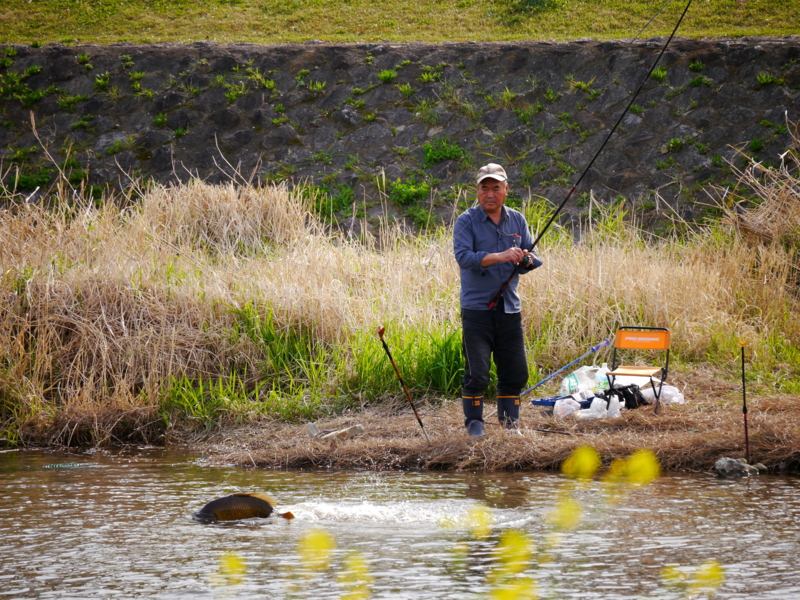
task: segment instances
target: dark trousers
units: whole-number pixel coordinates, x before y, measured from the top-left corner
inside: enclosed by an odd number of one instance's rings
[[[495,363],[498,381],[498,396],[518,396],[528,382],[528,372],[521,318],[521,313],[508,314],[503,312],[502,302],[495,310],[475,310],[461,309],[462,325],[463,351],[465,361],[465,371],[462,383],[462,397],[482,396],[489,382],[490,364],[492,357]]]

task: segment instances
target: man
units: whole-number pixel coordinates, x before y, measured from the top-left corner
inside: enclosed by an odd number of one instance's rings
[[[477,179],[477,197],[479,205],[469,209],[459,216],[454,227],[454,253],[461,271],[461,290],[460,294],[465,371],[462,386],[462,401],[467,431],[472,438],[484,435],[483,409],[484,393],[489,381],[490,359],[494,360],[498,380],[497,405],[500,424],[509,429],[517,429],[520,409],[520,392],[527,383],[528,376],[520,309],[520,301],[517,291],[519,276],[540,266],[542,262],[533,252],[523,249],[532,247],[532,239],[523,215],[517,211],[503,206],[509,191],[506,172],[501,165],[491,163],[479,169]],[[510,282],[496,306],[490,310],[488,305],[519,263],[523,266]]]

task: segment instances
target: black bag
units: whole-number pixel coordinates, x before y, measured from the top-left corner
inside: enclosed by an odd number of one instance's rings
[[[613,397],[616,396],[620,403],[628,410],[634,409],[647,404],[647,402],[641,393],[639,387],[635,384],[631,384],[625,386],[615,387],[605,391],[602,395],[607,402]]]

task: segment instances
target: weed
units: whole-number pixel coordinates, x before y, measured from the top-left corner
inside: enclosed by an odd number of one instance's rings
[[[362,108],[366,105],[364,100],[356,100],[351,98],[348,102],[350,105],[356,108]]]
[[[27,163],[31,155],[37,152],[38,148],[34,146],[26,148],[20,148],[12,146],[9,146],[10,153],[5,158],[12,163],[20,164]]]
[[[167,117],[164,113],[160,113],[154,117],[153,120],[153,125],[157,127],[162,127],[166,126],[167,122]]]
[[[703,155],[707,154],[710,149],[710,146],[706,144],[702,144],[701,142],[697,141],[693,141],[693,143],[698,151],[699,154]]]
[[[499,104],[507,108],[513,108],[513,103],[517,96],[518,95],[512,92],[506,87],[500,95],[499,99]]]
[[[182,84],[177,86],[178,90],[188,94],[192,98],[199,96],[202,92],[201,88],[187,84]]]
[[[35,41],[30,44],[31,49],[32,48],[40,48],[42,47],[42,43],[39,41]]]
[[[396,86],[401,93],[402,93],[403,97],[407,99],[411,97],[414,93],[412,86],[408,83],[403,84],[399,84]]]
[[[324,81],[313,81],[309,80],[307,86],[308,84],[308,90],[313,93],[317,94],[322,92],[326,87],[327,83]]]
[[[12,46],[5,46],[3,49],[2,53],[4,57],[11,58],[17,56],[17,49]]]
[[[464,157],[465,153],[464,149],[460,147],[457,143],[451,143],[445,138],[437,138],[429,142],[426,142],[423,146],[424,157],[423,161],[426,166],[431,166],[444,160],[460,160]]]
[[[351,92],[352,95],[360,95],[365,94],[368,90],[369,92],[369,88],[366,89],[362,88],[353,88]]]
[[[666,77],[667,73],[667,67],[663,66],[659,66],[661,67],[657,67],[651,71],[650,76],[652,79],[660,83],[664,81]]]
[[[676,97],[681,94],[685,91],[685,86],[680,86],[675,88],[671,88],[665,95],[665,99],[670,100],[674,99]]]
[[[411,179],[404,182],[398,178],[394,183],[390,182],[388,186],[388,190],[389,199],[397,205],[402,206],[409,206],[425,200],[429,197],[431,190],[431,184],[425,181],[418,181]]]
[[[72,113],[75,109],[78,102],[88,99],[88,96],[82,95],[71,96],[67,94],[64,94],[59,97],[57,101],[60,108],[68,113]]]
[[[129,80],[132,82],[136,82],[139,81],[146,76],[146,72],[135,72],[133,71],[128,73]]]
[[[587,94],[586,99],[588,102],[592,102],[602,94],[602,90],[600,89],[593,89]]]
[[[636,104],[632,104],[630,107],[630,112],[638,116],[642,116],[644,112],[644,108],[641,106]]]
[[[275,125],[281,125],[287,122],[289,118],[282,116],[281,117],[275,118],[272,119],[272,123]]]
[[[238,86],[236,85],[230,85],[227,92],[226,91],[224,95],[228,103],[233,103],[240,97],[248,93],[248,90],[245,83],[241,82]]]
[[[669,169],[675,165],[675,160],[673,157],[669,157],[666,161],[658,161],[655,165],[657,169],[662,170]]]
[[[188,131],[188,128],[184,127],[179,127],[173,131],[175,137],[181,137],[185,135]]]
[[[420,75],[419,79],[423,84],[435,82],[441,80],[442,73],[436,72],[424,72]]]
[[[142,88],[141,85],[134,95],[137,97],[142,97],[146,98],[150,100],[154,97],[154,93],[151,89]]]
[[[89,55],[87,54],[78,54],[77,57],[78,64],[85,65],[89,63],[91,59]]]
[[[689,68],[690,71],[697,72],[701,71],[704,69],[704,65],[702,62],[698,61],[694,61],[690,63]]]
[[[38,65],[33,65],[25,69],[25,70],[20,77],[24,79],[40,73],[42,69],[42,67]]]
[[[320,151],[312,155],[312,160],[316,162],[322,163],[327,165],[331,164],[334,156],[333,152]]]
[[[372,54],[368,51],[365,54],[365,59],[364,61],[366,65],[372,65],[373,63],[374,58]]]
[[[668,152],[673,153],[680,151],[684,145],[684,140],[680,138],[673,138],[665,145]]]
[[[535,104],[532,104],[523,108],[515,108],[514,112],[522,125],[530,125],[533,120],[533,117],[543,111],[545,107],[540,101]]]
[[[276,86],[275,81],[263,74],[258,69],[248,68],[246,70],[248,79],[254,83],[256,89],[261,89],[274,90]]]
[[[551,104],[555,102],[560,98],[560,94],[559,94],[549,87],[544,93],[544,97],[547,102]]]
[[[785,79],[776,76],[766,72],[762,72],[757,75],[757,81],[760,87],[767,87],[771,85],[785,85]]]
[[[420,118],[424,122],[430,125],[434,125],[438,122],[439,116],[436,110],[437,103],[426,100],[422,100],[416,107],[416,116]]]
[[[121,92],[117,86],[112,86],[107,93],[109,99],[115,102],[119,102],[124,98],[124,94]]]
[[[284,113],[286,109],[285,110],[285,106],[281,103],[278,103],[273,107],[276,112],[280,114]]]
[[[536,175],[546,169],[548,165],[541,163],[526,163],[521,166],[521,183],[525,186],[531,186]]]
[[[378,115],[374,112],[369,112],[363,115],[364,120],[370,122],[375,120],[377,116]]]
[[[16,178],[15,183],[16,189],[29,191],[46,186],[51,181],[53,174],[52,169],[45,167],[41,167],[33,171],[26,171],[20,172]]]
[[[104,72],[95,76],[94,84],[94,88],[99,91],[105,91],[110,83],[110,75],[108,72]]]
[[[714,154],[711,159],[711,163],[713,167],[719,168],[723,168],[725,164],[723,159],[721,155],[719,154]]]
[[[757,137],[751,140],[748,144],[748,148],[753,152],[759,152],[763,150],[765,145],[764,141]]]
[[[306,69],[302,69],[296,74],[295,79],[295,80],[299,86],[304,84],[305,77],[310,74],[310,70]]]
[[[89,114],[82,117],[77,121],[71,125],[71,129],[83,129],[88,131],[92,131],[91,122],[94,116]]]
[[[0,121],[0,126],[4,127],[10,131],[14,131],[15,129],[15,124],[14,122],[9,120],[4,120],[6,121]]]
[[[121,64],[124,69],[126,69],[130,68],[134,66],[133,58],[129,55],[121,55],[120,58]]]
[[[7,68],[13,65],[14,64],[14,60],[12,58],[8,57],[3,57],[5,58],[0,59],[0,68]]]
[[[592,85],[594,81],[594,78],[588,82],[584,82],[575,80],[570,74],[567,79],[569,86],[573,89],[583,91],[588,93],[592,91]]]
[[[704,75],[699,75],[690,81],[690,85],[694,87],[699,87],[703,86],[708,87],[713,87],[713,81],[707,77],[703,76]]]
[[[115,140],[113,144],[105,150],[105,155],[110,156],[118,153],[124,151],[131,149],[133,146],[134,140],[134,136],[130,136],[125,140]]]
[[[385,84],[390,84],[396,79],[397,75],[397,70],[383,70],[377,75],[380,81]]]

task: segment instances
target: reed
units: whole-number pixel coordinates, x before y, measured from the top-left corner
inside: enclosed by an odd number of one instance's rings
[[[313,418],[376,402],[397,391],[390,365],[383,355],[375,331],[383,325],[404,378],[416,393],[445,399],[458,392],[461,369],[457,269],[452,254],[449,227],[418,237],[385,222],[376,234],[352,240],[327,228],[313,216],[307,197],[283,186],[209,185],[194,180],[186,185],[138,190],[139,197],[108,198],[98,204],[73,201],[74,191],[63,185],[48,209],[7,196],[0,217],[0,407],[2,439],[8,444],[46,439],[62,443],[96,443],[121,438],[157,439],[167,426],[210,428],[217,424],[267,417],[288,420]],[[728,211],[721,220],[678,237],[658,238],[639,229],[627,216],[624,205],[594,210],[577,237],[557,227],[547,234],[540,249],[545,266],[524,278],[521,288],[533,376],[566,363],[623,323],[670,326],[677,363],[703,363],[734,369],[738,339],[748,339],[754,371],[768,384],[788,389],[800,366],[797,282],[797,227],[786,227],[786,205],[798,201],[797,156],[789,153],[784,167],[765,171],[752,166],[740,172],[740,186],[719,198]],[[541,226],[550,209],[549,203],[530,198],[524,208],[534,229]],[[760,198],[754,209],[742,209],[742,198]],[[782,229],[761,236],[766,224]]]

